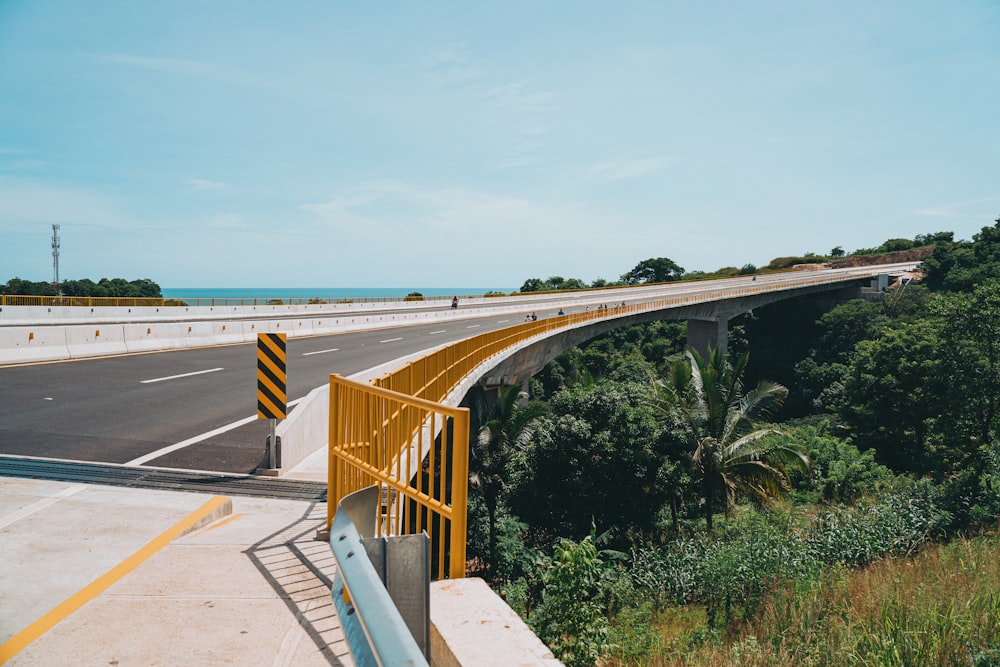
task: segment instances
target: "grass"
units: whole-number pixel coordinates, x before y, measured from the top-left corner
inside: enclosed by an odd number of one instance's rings
[[[632,611],[611,629],[617,645],[603,665],[711,665],[748,667],[782,665],[832,666],[837,665],[891,666],[906,665],[972,665],[979,667],[1000,664],[1000,535],[994,533],[927,547],[915,557],[882,560],[862,569],[834,568],[823,573],[817,580],[771,591],[752,618],[721,636],[708,633],[693,617],[699,609],[664,609],[654,613],[646,606]]]

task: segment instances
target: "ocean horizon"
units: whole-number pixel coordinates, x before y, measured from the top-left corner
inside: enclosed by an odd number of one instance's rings
[[[165,299],[210,299],[215,298],[246,299],[313,299],[380,298],[402,298],[413,292],[417,292],[427,297],[438,297],[457,296],[462,297],[481,296],[489,292],[500,292],[505,293],[516,292],[519,288],[504,287],[482,288],[459,287],[437,288],[403,287],[368,288],[359,287],[345,288],[312,287],[294,288],[215,288],[207,287],[191,288],[161,287],[161,293]]]

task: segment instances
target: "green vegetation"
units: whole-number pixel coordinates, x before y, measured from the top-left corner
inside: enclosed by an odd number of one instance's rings
[[[668,380],[655,383],[656,406],[664,417],[681,435],[695,481],[700,487],[707,532],[712,533],[717,497],[721,495],[721,505],[726,512],[738,496],[763,505],[789,489],[787,469],[792,466],[807,470],[810,462],[801,445],[767,437],[780,432],[772,428],[757,428],[756,423],[784,401],[788,389],[775,383],[763,381],[751,390],[743,392],[743,378],[749,357],[745,353],[730,364],[722,350],[710,349],[708,359],[703,359],[696,351],[688,350],[686,363],[675,363]]]
[[[28,281],[13,277],[5,284],[0,284],[0,294],[28,296],[63,296],[86,297],[162,298],[161,288],[158,284],[148,279],[139,279],[130,281],[120,278],[109,279],[104,277],[96,283],[89,279],[69,280],[60,283],[58,293],[51,283]]]
[[[531,379],[527,406],[504,391],[499,407],[481,397],[474,482],[470,497],[470,558],[558,656],[569,665],[1000,665],[1000,441],[1000,219],[966,242],[946,232],[890,241],[854,255],[923,251],[926,280],[893,288],[879,301],[852,301],[835,305],[806,300],[777,303],[731,321],[729,356],[713,351],[705,360],[686,350],[684,323],[662,322],[616,330],[566,352]],[[718,275],[750,274],[846,256],[839,246],[828,254],[778,258],[765,267],[725,267]],[[648,259],[629,272],[635,282],[665,280]],[[557,278],[526,281],[524,291],[582,284]],[[504,431],[513,413],[524,416],[523,427]],[[678,271],[665,279],[711,277]]]

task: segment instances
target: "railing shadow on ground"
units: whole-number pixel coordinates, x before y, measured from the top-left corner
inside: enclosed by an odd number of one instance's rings
[[[311,503],[300,518],[247,548],[245,554],[294,616],[294,620],[285,636],[274,665],[294,665],[297,651],[303,640],[312,641],[317,651],[333,666],[344,667],[354,665],[331,595],[336,564],[329,543],[315,538],[317,528],[325,523],[326,515],[325,503]]]

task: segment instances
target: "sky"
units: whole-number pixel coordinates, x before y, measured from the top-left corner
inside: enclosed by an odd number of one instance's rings
[[[51,225],[61,224],[60,278],[149,278],[165,287],[519,287],[527,278],[617,279],[647,257],[669,257],[688,271],[768,263],[773,257],[873,247],[888,239],[949,230],[965,240],[1000,217],[1000,2],[996,0],[807,0],[603,2],[366,2],[213,0],[0,0],[0,279],[52,280]]]

